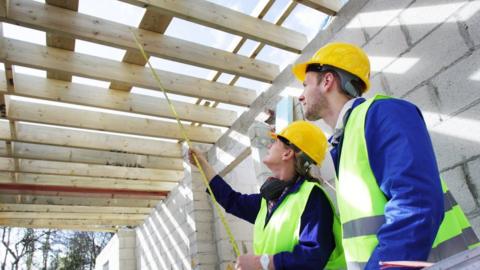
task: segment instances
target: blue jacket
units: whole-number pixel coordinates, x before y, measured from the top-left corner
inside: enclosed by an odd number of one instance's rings
[[[365,126],[365,135],[370,165],[380,187],[388,201],[385,207],[385,214],[387,222],[380,228],[377,234],[379,242],[368,263],[366,269],[379,269],[378,261],[407,260],[415,260],[426,261],[444,214],[443,197],[438,169],[431,141],[421,113],[417,107],[407,101],[396,99],[378,100],[372,104],[367,114]],[[337,173],[338,171],[338,144],[331,149],[331,153]],[[362,97],[354,102],[353,108],[365,101]],[[345,145],[341,147],[349,147]]]
[[[331,253],[335,247],[334,239],[332,231],[333,221],[333,213],[328,199],[322,191],[318,188],[314,188],[311,193],[304,211],[301,217],[301,223],[299,237],[299,244],[294,248],[293,252],[282,252],[274,255],[273,259],[276,270],[286,269],[322,269],[327,263]],[[260,210],[262,198],[260,194],[242,194],[233,190],[221,177],[217,175],[210,181],[210,186],[219,204],[229,213],[247,221],[253,224]],[[304,181],[303,179],[296,182],[279,200],[273,208],[269,216],[273,214],[277,206],[281,204],[286,195],[296,192]]]

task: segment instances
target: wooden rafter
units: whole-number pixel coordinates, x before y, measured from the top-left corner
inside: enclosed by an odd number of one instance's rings
[[[116,232],[119,226],[135,226],[139,225],[143,223],[142,221],[133,220],[106,220],[104,219],[100,220],[58,219],[53,220],[51,219],[0,219],[0,225],[14,227],[34,228],[51,229],[62,229],[71,230],[88,231],[111,232]]]
[[[268,22],[216,4],[203,0],[190,1],[188,0],[179,0],[175,1],[167,0],[122,0],[122,1],[139,6],[153,9],[163,13],[224,31],[254,40],[297,53],[301,52],[307,43],[307,39],[305,35],[273,24]]]
[[[54,161],[107,165],[130,167],[143,168],[163,169],[170,170],[183,170],[183,160],[179,158],[160,157],[156,156],[125,153],[120,153],[109,151],[104,151],[84,149],[68,147],[37,144],[18,142],[13,142],[12,156],[16,158],[31,159]],[[5,141],[0,141],[0,155],[4,155],[8,157],[7,153],[1,151],[5,144]]]
[[[57,33],[47,33],[47,38],[46,42],[47,46],[64,49],[67,50],[74,51],[75,47],[75,39],[71,37],[55,34]],[[78,11],[79,0],[46,0],[46,4],[74,11]],[[71,81],[72,75],[68,73],[61,71],[47,71],[47,78],[60,79],[60,80]],[[15,2],[12,3],[16,4]]]
[[[297,2],[317,10],[331,16],[335,16],[342,6],[342,4],[340,0],[294,0]]]
[[[79,129],[68,129],[56,126],[44,126],[23,122],[16,122],[15,125],[17,137],[17,141],[62,146],[75,147],[88,149],[112,151],[123,153],[131,153],[171,157],[182,157],[181,145],[176,143],[157,140],[150,138],[140,138],[111,133],[93,132],[89,130]],[[10,127],[8,121],[0,120],[0,139],[9,141],[12,140],[10,133]]]
[[[140,23],[139,28],[142,29],[162,34],[165,32],[173,17],[159,13],[150,9],[146,9],[146,11]],[[123,58],[123,62],[145,66],[147,63],[143,56],[138,51],[134,50],[127,50]],[[132,87],[130,84],[118,83],[112,83],[110,86],[111,89],[115,89],[127,91],[130,91]]]
[[[129,50],[137,51],[137,47],[133,39],[131,31],[135,32],[143,44],[147,53],[151,55],[185,63],[227,72],[262,81],[271,82],[279,73],[278,66],[262,61],[250,59],[244,56],[233,54],[225,51],[167,36],[151,31],[134,28],[121,24],[60,8],[45,5],[36,2],[23,0],[12,0],[10,12],[7,21],[33,28],[111,46]],[[128,55],[128,60],[138,60],[139,56]],[[127,61],[137,64],[143,63],[136,61]]]
[[[75,104],[115,110],[142,114],[160,117],[173,118],[172,113],[167,103],[164,99],[119,91],[56,80],[41,78],[17,73],[15,77],[16,83],[15,95],[58,101]],[[236,113],[228,110],[204,107],[184,102],[172,101],[181,120],[191,121],[222,126],[230,126],[237,117]]]
[[[79,196],[62,196],[53,194],[51,195],[37,195],[16,193],[18,194],[12,194],[1,191],[0,194],[0,203],[9,203],[32,204],[64,205],[83,206],[102,206],[125,207],[144,207],[153,208],[158,202],[158,200],[137,199],[115,198],[100,198],[90,197],[85,201],[85,195]]]
[[[183,171],[140,168],[133,168],[113,166],[78,163],[52,161],[25,159],[18,159],[19,165],[18,169],[15,167],[13,158],[0,157],[0,171],[10,171],[34,173],[47,174],[81,176],[115,178],[150,180],[165,182],[178,182],[183,176]]]
[[[30,67],[48,70],[60,70],[69,72],[75,75],[83,76],[95,79],[128,83],[140,87],[159,90],[156,81],[152,78],[150,69],[136,65],[129,64],[59,49],[42,46],[16,40],[5,38],[6,60],[14,64],[22,65]],[[196,97],[201,97],[222,102],[245,106],[248,106],[256,97],[255,91],[240,87],[226,85],[170,72],[157,70],[157,72],[160,77],[166,90],[172,93]]]
[[[11,120],[32,122],[80,128],[85,128],[103,131],[109,131],[137,135],[151,136],[172,139],[182,139],[182,133],[177,123],[164,121],[165,120],[151,119],[137,116],[116,114],[109,112],[95,111],[78,108],[65,107],[48,104],[34,103],[23,100],[17,99],[11,96],[5,96],[6,104],[7,118]],[[193,141],[205,143],[214,143],[221,136],[221,132],[219,128],[201,127],[185,126],[185,131],[188,137]]]
[[[47,212],[56,213],[60,212],[81,213],[103,213],[107,214],[111,213],[122,214],[149,214],[152,210],[151,208],[129,207],[105,207],[79,206],[57,205],[43,205],[39,204],[35,205],[27,204],[8,204],[2,203],[0,206],[0,212],[10,212],[14,211],[19,212]]]

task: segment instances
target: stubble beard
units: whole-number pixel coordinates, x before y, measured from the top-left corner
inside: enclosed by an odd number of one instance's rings
[[[328,104],[326,100],[323,96],[319,96],[317,102],[312,104],[307,105],[307,107],[304,107],[304,110],[305,118],[310,121],[314,121],[322,119],[323,112],[328,108]]]

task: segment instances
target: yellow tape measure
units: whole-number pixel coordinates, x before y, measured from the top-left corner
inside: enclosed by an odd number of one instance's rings
[[[178,115],[163,86],[159,77],[154,68],[153,68],[143,47],[139,41],[135,33],[131,30],[135,42],[137,46],[148,65],[155,80],[159,87],[162,91],[165,97],[181,131],[183,137],[189,148],[191,148],[191,143],[187,135],[184,127],[180,120]],[[238,247],[230,228],[222,211],[209,185],[209,182],[204,171],[195,154],[194,153],[193,157],[196,164],[202,176],[204,183],[208,190],[212,203],[215,207],[218,214],[225,229],[229,238],[230,242],[237,257],[241,255]]]

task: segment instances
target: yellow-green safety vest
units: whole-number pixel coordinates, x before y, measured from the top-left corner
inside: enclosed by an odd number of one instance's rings
[[[328,199],[334,215],[333,228],[332,227],[336,246],[330,257],[325,269],[345,269],[346,265],[341,244],[341,230],[339,220],[332,202],[329,196],[325,191],[318,183],[310,182],[305,180],[302,184],[297,192],[288,194],[273,213],[265,227],[265,223],[267,214],[267,202],[263,198],[261,202],[261,207],[254,224],[254,234],[253,241],[254,253],[257,255],[267,254],[272,255],[282,252],[292,252],[294,248],[299,242],[299,233],[301,222],[301,218],[311,192],[315,186],[319,187]]]
[[[370,166],[365,137],[365,123],[367,112],[372,103],[377,100],[391,97],[378,95],[355,107],[351,113],[345,128],[337,179],[336,184],[337,188],[336,192],[342,230],[342,240],[348,269],[363,269],[368,261],[378,242],[376,234],[378,230],[385,222],[384,209],[387,201],[379,186]],[[433,244],[428,260],[435,262],[457,253],[479,245],[478,239],[471,227],[468,220],[442,180],[441,183],[444,196],[445,215]]]

